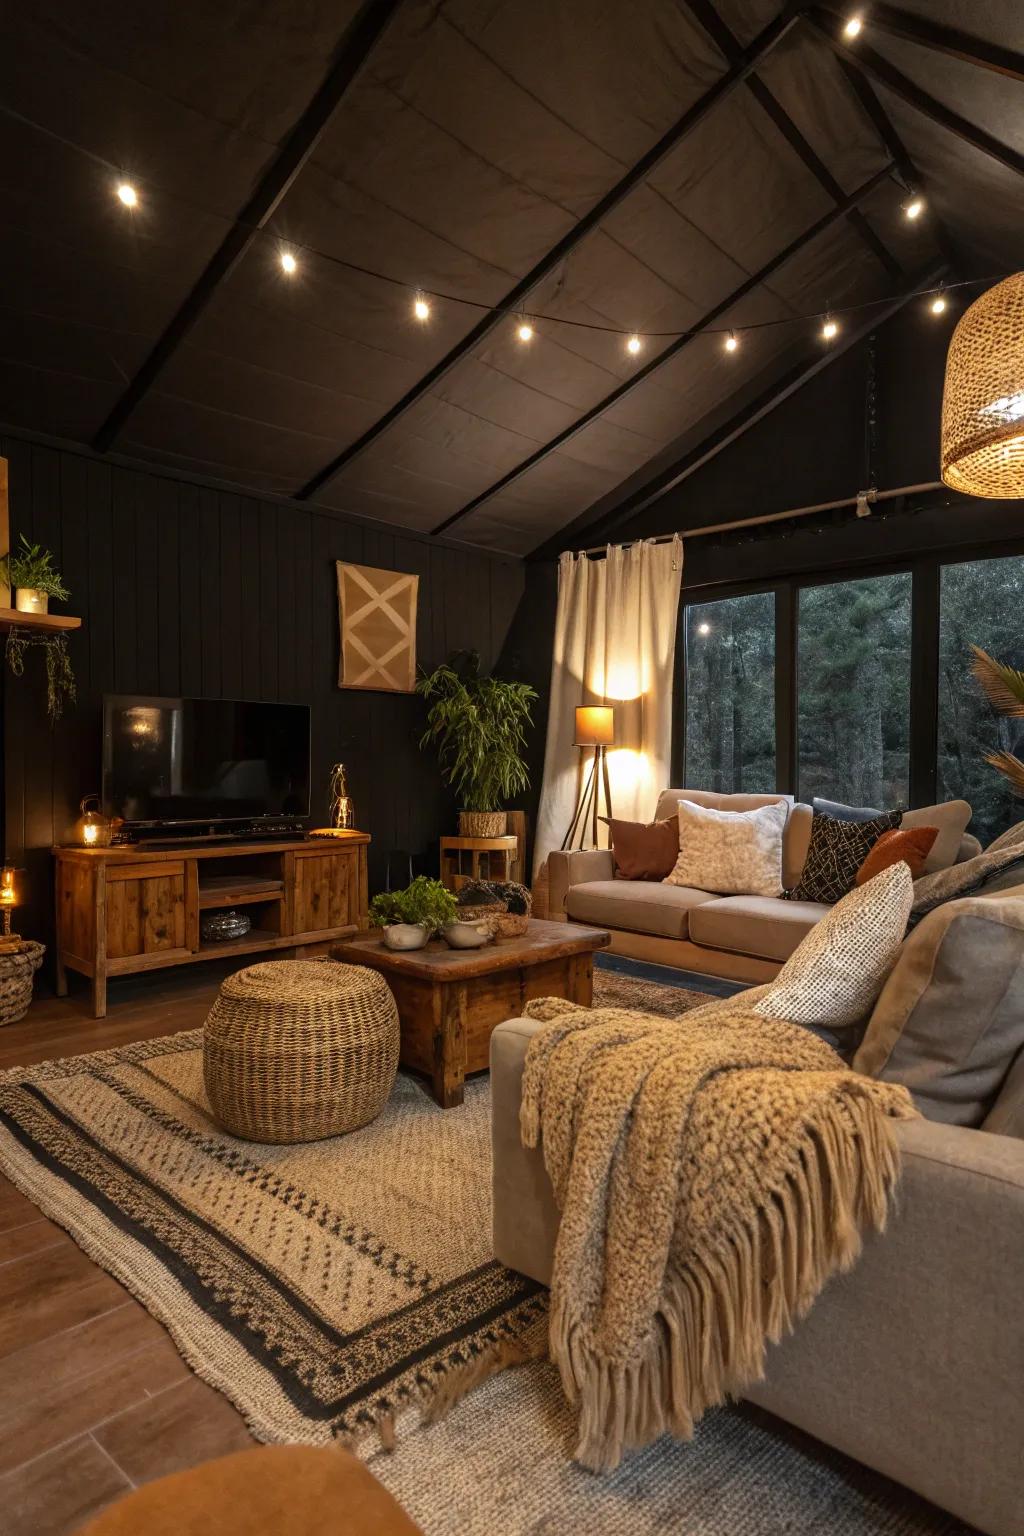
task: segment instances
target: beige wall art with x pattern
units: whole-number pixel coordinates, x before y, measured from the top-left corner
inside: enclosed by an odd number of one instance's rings
[[[418,576],[373,568],[338,561],[337,572],[341,647],[339,687],[411,693],[415,686]]]

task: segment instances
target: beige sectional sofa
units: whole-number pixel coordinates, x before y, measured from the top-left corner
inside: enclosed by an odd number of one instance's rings
[[[607,928],[612,934],[611,951],[622,955],[736,981],[753,983],[771,980],[814,924],[830,909],[821,904],[754,895],[725,895],[657,882],[617,879],[610,849],[550,854],[548,864],[548,916]],[[724,794],[683,789],[667,789],[660,795],[654,820],[675,816],[680,798],[722,810],[742,812],[786,798],[791,802],[783,840],[783,881],[787,888],[796,885],[808,852],[813,814],[810,806],[779,795]],[[903,827],[938,825],[941,832],[924,867],[928,873],[980,853],[980,843],[966,832],[972,809],[960,800],[905,813]]]
[[[1024,1443],[1024,1315],[1021,1304],[1024,1257],[1024,886],[1016,891],[957,899],[929,913],[909,935],[876,1004],[853,1064],[855,1069],[909,1086],[924,1117],[898,1125],[904,1177],[887,1233],[871,1237],[853,1271],[834,1278],[792,1336],[770,1351],[766,1378],[746,1393],[751,1401],[907,1486],[992,1536],[1022,1534],[1021,1448]],[[522,1076],[529,1041],[541,1026],[528,1018],[500,1024],[491,1038],[494,1252],[500,1262],[548,1284],[560,1218],[540,1149],[523,1149],[518,1126]]]

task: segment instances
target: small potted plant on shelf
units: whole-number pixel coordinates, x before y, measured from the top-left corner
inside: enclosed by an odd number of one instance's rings
[[[64,586],[60,575],[52,566],[52,555],[37,544],[30,544],[22,533],[19,548],[10,552],[0,560],[0,580],[16,591],[15,607],[20,612],[42,614],[48,613],[48,601],[51,596],[59,601],[67,601],[70,594]]]
[[[442,931],[457,915],[456,901],[451,892],[438,881],[419,875],[408,887],[400,891],[379,893],[370,902],[369,917],[371,926],[382,928],[385,945],[394,950],[414,950],[424,947],[434,934]]]
[[[477,652],[458,652],[434,671],[419,678],[415,688],[430,703],[421,748],[431,744],[437,749],[442,775],[460,799],[459,830],[462,836],[497,837],[506,833],[506,815],[500,806],[529,787],[529,774],[523,755],[536,692],[528,684],[481,675]]]

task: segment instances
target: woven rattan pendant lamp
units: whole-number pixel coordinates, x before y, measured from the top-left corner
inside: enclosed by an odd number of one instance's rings
[[[946,366],[941,435],[941,477],[945,484],[959,491],[986,498],[1024,498],[1024,271],[1007,278],[980,296],[962,316],[951,339]]]

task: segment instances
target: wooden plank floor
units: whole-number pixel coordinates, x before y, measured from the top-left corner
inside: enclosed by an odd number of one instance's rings
[[[66,1536],[123,1492],[148,1480],[253,1444],[244,1422],[228,1400],[193,1376],[163,1328],[116,1282],[0,1175],[0,1527],[6,1536]],[[195,1027],[203,1023],[223,975],[237,968],[237,962],[124,979],[110,986],[108,1018],[92,1020],[84,985],[67,999],[39,998],[22,1022],[0,1029],[0,1069],[98,1050]]]

